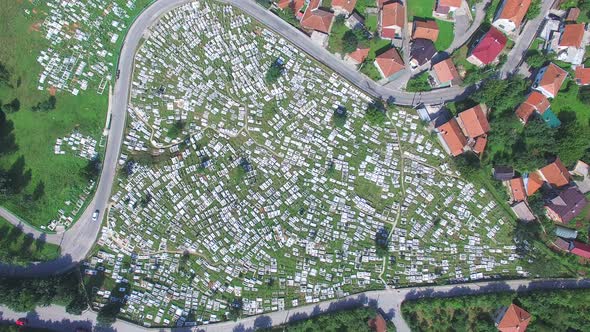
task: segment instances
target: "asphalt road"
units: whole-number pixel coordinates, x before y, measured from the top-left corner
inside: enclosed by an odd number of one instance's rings
[[[163,328],[151,329],[130,323],[119,319],[108,329],[95,328],[95,331],[123,331],[127,332],[154,331],[202,331],[211,332],[234,331],[252,331],[257,328],[266,327],[304,318],[326,312],[363,305],[370,305],[380,308],[388,318],[392,319],[398,331],[402,332],[411,331],[401,315],[400,308],[403,301],[411,299],[424,298],[435,298],[474,294],[480,294],[511,290],[520,292],[529,290],[590,288],[590,279],[579,280],[573,279],[561,280],[518,280],[486,282],[428,287],[417,287],[402,289],[392,289],[368,292],[343,298],[300,307],[294,309],[274,312],[256,316],[247,317],[239,320],[199,326],[194,328]],[[5,307],[0,306],[0,321],[7,321],[12,322],[21,317],[27,317],[31,327],[46,327],[66,332],[72,331],[77,327],[83,327],[90,328],[96,324],[96,313],[88,311],[79,316],[70,315],[65,312],[64,307],[54,305],[46,307],[41,307],[32,312],[24,313],[15,312]]]

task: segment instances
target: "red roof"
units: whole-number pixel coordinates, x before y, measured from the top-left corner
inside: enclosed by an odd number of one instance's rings
[[[368,324],[371,330],[375,331],[376,332],[386,332],[387,330],[387,324],[385,320],[381,315],[382,314],[377,313],[377,315],[373,318],[369,320]]]
[[[473,150],[475,153],[479,154],[483,153],[487,144],[487,136],[484,135],[477,138],[474,145]]]
[[[553,63],[550,63],[546,68],[546,70],[538,83],[538,87],[543,89],[554,97],[557,95],[561,87],[567,76],[567,72]]]
[[[572,253],[582,257],[590,259],[590,245],[577,241],[573,241],[574,246],[570,253]]]
[[[537,91],[532,91],[528,96],[526,100],[516,109],[516,114],[524,123],[528,122],[530,117],[535,111],[543,114],[550,106],[549,100],[541,93]]]
[[[319,8],[320,0],[311,0],[300,22],[301,26],[308,29],[312,29],[318,31],[328,34],[333,20],[334,14],[325,10]]]
[[[362,63],[366,58],[368,55],[370,49],[368,48],[357,48],[357,49],[349,54],[348,55],[349,57],[358,63]]]
[[[461,7],[461,0],[439,0],[437,4],[437,9],[440,7],[444,7],[446,8],[453,7],[457,8]]]
[[[336,8],[337,7],[341,8],[349,13],[352,13],[356,4],[357,0],[332,0],[332,8]]]
[[[405,11],[403,5],[398,2],[384,4],[381,11],[381,36],[383,37],[392,39],[398,37],[396,34],[396,30],[400,30],[403,29],[405,22]]]
[[[305,0],[280,0],[277,2],[277,6],[282,9],[291,8],[293,12],[294,13],[298,13],[303,7],[305,3]]]
[[[453,156],[459,155],[463,153],[463,149],[467,142],[467,140],[460,128],[455,118],[452,118],[451,120],[437,128],[450,151]]]
[[[507,38],[503,33],[496,29],[492,27],[480,41],[473,51],[472,50],[472,55],[478,59],[484,64],[489,64],[493,62],[499,55],[501,53],[507,42]]]
[[[561,187],[569,184],[570,176],[569,172],[558,157],[554,162],[540,169],[539,171],[545,180],[551,185],[557,187]]]
[[[590,84],[590,68],[585,68],[583,65],[581,66],[576,67],[575,72],[575,79],[577,84],[580,85],[586,85]]]
[[[501,11],[498,17],[500,19],[505,19],[510,21],[514,23],[517,29],[519,27],[523,20],[526,14],[531,3],[531,0],[505,0]]]
[[[414,21],[414,30],[412,35],[412,39],[427,39],[436,42],[439,34],[439,29],[438,25],[435,20],[428,20],[426,21]]]
[[[481,105],[477,105],[463,112],[459,113],[458,117],[461,125],[465,132],[467,137],[475,138],[479,136],[483,135],[489,131],[490,129],[488,121]]]
[[[456,68],[451,58],[448,58],[445,60],[437,63],[433,65],[433,69],[438,80],[441,83],[451,82],[452,81],[460,78]]]
[[[497,326],[498,330],[502,332],[524,332],[529,324],[531,317],[529,313],[515,304],[511,304],[508,308],[501,320]]]
[[[520,177],[512,179],[511,179],[509,183],[511,192],[511,197],[516,201],[522,201],[526,199],[526,195],[523,181],[524,180]]]
[[[377,65],[383,74],[385,78],[389,77],[403,69],[404,69],[404,63],[401,57],[398,52],[395,48],[392,48],[381,54],[376,57],[375,61]]]
[[[562,33],[559,43],[559,47],[572,47],[579,48],[581,47],[585,31],[585,24],[579,23],[581,24],[566,24]]]
[[[531,196],[541,188],[543,184],[543,181],[540,175],[536,172],[529,174],[527,181],[526,192],[528,196]]]

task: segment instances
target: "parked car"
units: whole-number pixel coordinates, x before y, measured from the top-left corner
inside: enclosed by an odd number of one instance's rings
[[[99,214],[99,210],[96,210],[92,215],[92,221],[97,221]]]
[[[19,326],[26,326],[28,323],[28,319],[26,318],[20,318],[16,321],[16,325]]]

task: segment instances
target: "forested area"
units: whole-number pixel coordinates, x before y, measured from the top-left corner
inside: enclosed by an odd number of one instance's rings
[[[320,332],[333,331],[347,331],[354,332],[371,331],[368,322],[377,315],[377,309],[370,307],[361,307],[353,309],[345,310],[322,314],[307,319],[290,322],[286,324],[262,330],[263,331],[269,331],[312,332],[316,331]],[[394,325],[388,321],[387,326],[387,331],[395,331]]]
[[[532,318],[527,331],[590,331],[590,316],[586,314],[590,311],[590,290],[585,289],[581,290],[566,290],[538,291],[517,294],[512,292],[481,295],[465,296],[450,298],[426,299],[404,302],[402,306],[402,315],[413,331],[496,331],[494,323],[494,316],[501,306],[507,306],[514,303],[530,313]]]
[[[78,272],[76,269],[58,276],[54,276],[46,278],[22,278],[0,277],[0,303],[16,311],[23,312],[32,310],[39,306],[46,306],[52,304],[57,304],[65,306],[68,313],[75,314],[79,314],[88,307],[86,296],[83,291]]]

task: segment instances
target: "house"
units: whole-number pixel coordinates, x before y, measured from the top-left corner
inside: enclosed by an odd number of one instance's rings
[[[566,22],[576,22],[581,12],[579,8],[575,7],[573,7],[569,9],[567,15],[565,19]]]
[[[288,8],[292,10],[295,16],[296,15],[301,11],[301,10],[305,4],[305,0],[279,0],[276,4],[279,8],[284,10]]]
[[[561,88],[567,76],[567,72],[553,63],[550,63],[549,65],[541,69],[537,75],[534,82],[533,87],[536,90],[544,94],[548,98],[555,98],[555,97]]]
[[[450,18],[455,11],[460,8],[462,4],[462,0],[436,0],[435,7],[433,12],[433,16],[444,19]]]
[[[578,85],[585,86],[590,84],[590,68],[585,68],[584,65],[581,65],[576,67],[575,72],[575,80]]]
[[[516,202],[524,201],[526,198],[526,191],[525,191],[523,179],[520,177],[516,178],[514,178],[509,181],[508,184],[510,190],[509,193],[512,200]]]
[[[572,172],[574,182],[580,191],[584,194],[590,192],[590,166],[583,161],[579,160],[576,164]]]
[[[583,62],[585,53],[585,47],[587,43],[586,32],[586,28],[585,24],[566,24],[561,32],[554,34],[551,43],[551,49],[557,53],[557,59],[561,61],[567,62],[575,65],[579,65]]]
[[[436,42],[439,34],[439,28],[437,23],[433,20],[415,20],[413,24],[413,28],[412,39],[427,39],[433,41],[431,42]]]
[[[405,10],[402,4],[398,2],[390,2],[384,4],[381,9],[379,19],[379,33],[381,38],[388,39],[401,39],[403,35],[402,34],[403,28],[405,24]]]
[[[380,73],[383,78],[387,79],[391,79],[397,73],[401,71],[405,68],[404,63],[396,48],[392,48],[377,56],[375,60],[375,64]]]
[[[516,115],[523,124],[527,123],[532,115],[536,113],[541,115],[547,111],[550,107],[549,100],[541,93],[537,91],[533,91],[528,95],[526,100],[521,104],[519,106],[516,111]]]
[[[529,207],[524,200],[519,202],[511,206],[511,208],[519,220],[526,221],[534,221],[535,217]]]
[[[570,187],[559,193],[558,196],[550,200],[550,202],[545,205],[546,214],[548,218],[557,222],[567,223],[580,214],[582,211],[588,204],[586,197],[575,187]]]
[[[431,40],[425,39],[416,39],[412,41],[410,51],[410,64],[412,67],[414,69],[427,63],[432,59],[437,52],[436,48],[434,44]]]
[[[478,43],[466,60],[479,67],[481,67],[496,62],[498,57],[504,48],[507,42],[507,37],[501,32],[495,28],[493,26]]]
[[[492,25],[497,28],[507,33],[515,32],[516,30],[520,29],[521,24],[528,10],[532,0],[504,0],[498,13],[494,20]]]
[[[348,28],[353,29],[359,29],[364,27],[364,18],[356,12],[354,12],[346,19],[345,24]]]
[[[447,152],[448,153],[454,156],[457,156],[463,153],[467,143],[467,139],[463,133],[456,119],[452,117],[452,119],[437,128],[439,135],[439,139],[441,143]]]
[[[565,186],[569,184],[570,180],[570,173],[558,157],[553,163],[547,165],[539,170],[539,174],[543,180],[553,187],[557,188]]]
[[[386,332],[387,330],[387,324],[385,320],[381,314],[377,312],[376,316],[368,321],[368,325],[371,330],[375,332]]]
[[[523,177],[523,181],[525,185],[526,193],[529,197],[535,194],[543,185],[543,180],[539,174],[538,172],[534,172],[530,174],[525,174]]]
[[[500,332],[523,332],[526,330],[529,323],[531,319],[531,315],[526,311],[515,304],[511,304],[509,307],[501,309],[495,320],[496,326]]]
[[[336,15],[340,15],[342,14],[346,16],[352,14],[357,1],[358,0],[332,0],[332,1],[331,5],[333,10]]]
[[[448,58],[444,60],[437,63],[432,67],[431,76],[433,77],[437,87],[444,87],[451,86],[460,85],[462,81],[456,68],[451,58]]]
[[[325,34],[329,34],[333,21],[334,17],[333,13],[320,8],[321,0],[311,0],[300,22],[301,26],[306,29],[317,31]]]
[[[345,57],[345,60],[354,64],[359,64],[363,62],[366,58],[367,57],[370,50],[370,48],[357,48],[357,49],[349,54]]]
[[[577,241],[573,240],[572,243],[571,253],[572,253],[581,257],[589,259],[590,257],[590,245]]]
[[[489,123],[486,116],[487,108],[484,104],[480,104],[458,114],[458,122],[467,137],[472,138],[476,138],[480,136],[485,135],[490,129]]]
[[[562,238],[558,237],[554,242],[554,245],[558,248],[564,251],[570,252],[573,247],[573,243]]]
[[[556,225],[554,233],[557,236],[564,239],[576,239],[578,234],[578,231],[574,229],[567,228],[560,225]]]
[[[507,181],[511,179],[515,176],[515,172],[513,168],[512,167],[504,166],[495,166],[492,171],[493,173],[493,178],[500,181]]]

